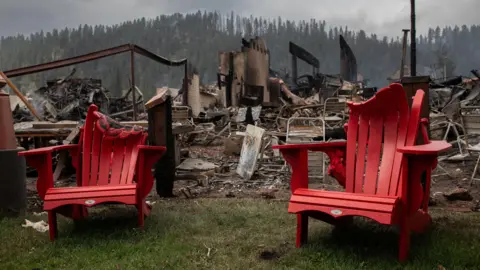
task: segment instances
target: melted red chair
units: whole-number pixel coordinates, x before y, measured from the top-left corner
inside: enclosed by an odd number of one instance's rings
[[[54,240],[57,234],[57,213],[75,220],[86,218],[88,214],[87,207],[108,203],[120,203],[130,205],[135,205],[138,211],[138,227],[144,227],[144,216],[149,215],[151,208],[145,200],[153,186],[152,166],[165,153],[166,148],[162,146],[144,146],[147,136],[144,131],[133,128],[126,128],[99,112],[97,106],[91,105],[88,111],[85,124],[81,129],[79,143],[72,145],[64,145],[42,148],[20,152],[19,155],[25,156],[27,163],[38,171],[37,189],[39,196],[44,202],[43,209],[48,212],[48,221],[50,230],[50,240]],[[52,152],[61,150],[69,150],[76,173],[77,187],[54,187],[52,167]]]
[[[403,87],[399,84],[393,84],[381,90],[370,100],[360,103],[349,102],[350,116],[347,126],[347,140],[340,142],[272,146],[280,151],[292,168],[291,185],[292,195],[289,204],[288,212],[297,214],[297,233],[296,246],[300,247],[307,240],[308,218],[312,217],[334,225],[340,225],[350,222],[352,216],[360,216],[369,218],[383,224],[400,226],[399,261],[405,261],[408,255],[411,232],[424,232],[432,222],[428,209],[431,171],[436,167],[438,153],[451,147],[449,143],[442,141],[429,141],[426,126],[429,120],[420,118],[421,107],[425,95],[423,90],[417,90],[410,110]],[[316,190],[308,188],[308,151],[323,151],[330,157],[329,173],[345,188],[345,192]],[[421,130],[425,144],[416,146],[417,132]],[[421,183],[422,172],[426,172],[425,190]]]

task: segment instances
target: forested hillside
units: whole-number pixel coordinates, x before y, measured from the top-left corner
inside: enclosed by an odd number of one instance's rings
[[[275,20],[251,17],[241,17],[234,14],[204,13],[198,12],[186,15],[178,14],[167,16],[163,15],[151,20],[143,18],[112,26],[98,25],[94,26],[86,25],[73,29],[55,29],[49,32],[41,32],[27,36],[2,37],[0,43],[0,71],[69,57],[127,43],[134,43],[165,57],[176,59],[187,57],[201,74],[204,83],[215,81],[218,64],[218,51],[238,50],[241,45],[241,38],[258,35],[266,39],[267,45],[271,52],[271,68],[276,70],[289,69],[290,61],[287,42],[292,41],[312,52],[321,62],[321,73],[339,74],[339,33],[344,36],[357,57],[358,71],[374,86],[382,86],[387,83],[386,78],[399,69],[401,53],[401,42],[400,38],[390,39],[373,35],[367,36],[364,31],[355,32],[346,28],[330,28],[326,21],[318,20],[301,21],[297,23],[279,18]],[[480,39],[480,25],[473,26],[453,26],[443,29],[433,27],[427,34],[418,37],[418,64],[425,67],[447,66],[447,76],[464,74],[468,75],[470,70],[478,67],[477,63],[480,59],[480,47],[476,44]],[[129,79],[129,55],[125,54],[77,65],[77,76],[87,76],[102,79],[106,87],[115,93],[128,87]],[[182,77],[182,69],[165,67],[138,55],[136,66],[137,84],[147,96],[152,96],[155,88],[162,86],[179,87]],[[15,82],[25,91],[38,87],[48,79],[58,76],[66,76],[73,67],[16,78]],[[401,28],[398,32],[391,35],[401,35]],[[416,72],[423,73],[422,67]]]

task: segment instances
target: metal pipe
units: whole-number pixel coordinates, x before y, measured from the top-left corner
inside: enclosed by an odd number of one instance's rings
[[[132,49],[130,54],[130,58],[131,76],[131,84],[132,94],[133,112],[133,121],[136,121],[137,113],[136,99],[135,80],[135,64],[134,66],[135,54],[133,49]]]
[[[411,61],[410,66],[411,64],[411,76],[416,76],[416,24],[415,5],[415,0],[411,0],[411,56],[410,54]]]
[[[402,30],[404,35],[403,34],[402,49],[402,54],[401,61],[400,74],[399,79],[401,80],[404,76],[404,70],[406,54],[407,41],[409,29],[404,29]]]

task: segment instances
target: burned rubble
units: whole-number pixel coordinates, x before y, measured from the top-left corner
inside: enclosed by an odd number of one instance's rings
[[[204,118],[193,133],[202,134],[182,145],[189,150],[184,158],[198,158],[210,162],[227,173],[219,173],[218,169],[212,169],[207,177],[210,185],[194,184],[197,188],[189,186],[189,197],[213,190],[223,191],[222,196],[239,196],[248,191],[261,197],[272,198],[277,190],[288,190],[289,168],[285,164],[279,153],[271,150],[271,145],[295,142],[323,141],[345,139],[346,135],[342,125],[348,121],[348,110],[347,101],[357,102],[368,99],[375,93],[375,89],[365,87],[360,83],[353,83],[341,80],[331,75],[322,75],[326,79],[316,90],[312,83],[312,89],[307,92],[302,85],[297,89],[294,85],[285,83],[280,77],[269,77],[269,84],[270,89],[280,88],[277,107],[267,104],[247,105],[238,103],[234,106],[223,106],[220,96],[215,107],[205,108],[201,115],[205,116],[211,114],[222,115],[223,122],[209,121]],[[472,190],[470,184],[475,184],[476,178],[470,176],[480,148],[476,144],[480,141],[475,138],[475,134],[480,134],[480,129],[475,133],[470,122],[470,118],[478,116],[477,120],[480,127],[480,88],[477,77],[469,78],[458,78],[440,83],[431,81],[429,85],[430,127],[432,138],[437,139],[445,138],[455,146],[446,155],[439,158],[439,164],[434,174],[434,190],[444,195],[444,203],[459,200],[454,195],[458,189],[465,193],[465,197],[478,196],[477,192]],[[241,157],[248,154],[242,150],[244,138],[254,136],[246,131],[249,124],[263,130],[262,146],[256,148],[250,159],[257,159],[253,173],[244,177],[239,171]],[[311,177],[320,176],[321,181],[312,181],[325,188],[337,188],[332,179],[309,167]],[[179,167],[179,174],[185,179],[186,175]],[[265,196],[266,189],[273,191]],[[222,85],[216,91],[222,92]],[[462,166],[458,167],[458,162],[463,162]],[[436,202],[443,201],[436,197]],[[322,119],[316,123],[315,119]]]
[[[91,103],[97,105],[101,111],[107,112],[112,118],[119,120],[131,120],[131,116],[133,105],[130,97],[131,89],[123,97],[113,97],[108,89],[103,86],[100,79],[86,78],[78,78],[74,77],[75,69],[71,74],[62,79],[47,80],[46,85],[28,93],[27,98],[36,110],[43,116],[44,120],[52,123],[64,120],[79,121],[85,118],[88,107]],[[18,103],[13,110],[14,119],[15,123],[31,121],[35,120],[27,108]],[[137,99],[137,107],[143,106],[143,95],[137,87],[136,90],[141,98]],[[145,113],[139,117],[145,118]]]
[[[267,84],[269,88],[279,90],[278,100],[270,99],[275,105],[260,102],[254,103],[246,99],[230,106],[221,98],[222,88],[217,86],[216,88],[190,85],[189,91],[198,91],[197,99],[189,99],[189,104],[192,108],[201,107],[194,103],[205,104],[212,93],[217,99],[213,106],[204,106],[192,121],[196,129],[181,136],[186,139],[180,141],[183,154],[177,167],[177,178],[178,194],[189,198],[203,193],[216,194],[220,196],[233,197],[251,195],[266,198],[282,198],[289,192],[276,192],[280,190],[288,191],[290,171],[278,150],[273,150],[270,146],[290,142],[295,139],[307,142],[337,139],[345,139],[343,125],[348,119],[346,101],[351,100],[354,84],[344,82],[338,85],[318,85],[330,93],[344,91],[328,101],[336,106],[325,105],[321,89],[313,89],[306,94],[299,89],[291,89],[281,78],[270,77]],[[322,172],[312,170],[312,178],[326,178],[316,184],[322,186],[332,186],[333,181]],[[205,88],[208,88],[208,94],[203,94]],[[327,121],[328,125],[323,125],[321,121]],[[191,82],[198,82],[196,78]],[[357,101],[363,97],[356,97]]]
[[[282,198],[288,195],[290,170],[278,151],[272,149],[272,145],[321,141],[341,140],[347,138],[343,126],[348,120],[348,101],[361,102],[372,97],[378,89],[368,86],[356,69],[355,56],[343,54],[342,75],[324,74],[318,71],[318,60],[296,44],[289,44],[292,57],[292,74],[276,72],[268,67],[268,50],[264,41],[258,38],[244,42],[241,52],[220,52],[218,80],[215,84],[201,85],[198,71],[189,74],[187,93],[180,89],[168,89],[173,100],[172,115],[174,127],[191,127],[186,131],[175,134],[176,152],[176,176],[175,189],[177,195],[190,198],[204,194],[232,197],[256,195],[265,198]],[[439,82],[429,82],[430,128],[432,138],[441,139],[446,138],[455,147],[445,156],[441,157],[433,178],[443,180],[433,184],[444,196],[437,196],[435,201],[442,197],[455,198],[447,195],[459,188],[470,195],[469,183],[474,183],[476,178],[469,165],[476,160],[480,147],[474,135],[480,133],[475,130],[476,116],[480,116],[480,86],[475,71],[471,72],[476,76],[472,78],[459,77]],[[47,85],[28,94],[30,100],[47,121],[72,127],[66,120],[79,122],[85,115],[88,105],[95,104],[117,121],[130,121],[133,110],[132,94],[134,89],[137,100],[137,118],[145,119],[143,94],[137,87],[124,91],[122,97],[113,97],[98,79],[74,78],[73,73],[63,79],[47,81]],[[327,189],[340,189],[334,179],[327,175],[328,158],[322,154],[309,155],[309,177],[314,185]],[[15,105],[14,114],[16,122],[32,121],[31,113],[23,106]],[[313,73],[298,75],[296,64],[297,58],[312,66]],[[60,164],[60,157],[55,157],[55,161]],[[464,166],[458,168],[458,162],[462,162]]]

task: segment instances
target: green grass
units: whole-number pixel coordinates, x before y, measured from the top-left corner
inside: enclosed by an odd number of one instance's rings
[[[449,213],[439,210],[434,211],[434,226],[428,234],[413,237],[410,261],[405,266],[397,263],[397,234],[389,229],[365,222],[356,222],[354,229],[344,232],[333,230],[329,225],[313,220],[310,224],[309,246],[299,249],[294,248],[295,234],[295,216],[287,213],[287,202],[246,199],[210,199],[188,200],[177,199],[156,202],[154,212],[146,221],[145,231],[136,230],[136,209],[123,207],[107,208],[91,215],[88,220],[75,225],[67,219],[60,219],[59,238],[53,243],[48,242],[48,233],[40,233],[30,228],[21,227],[22,219],[5,219],[0,222],[0,269],[164,269],[438,269],[439,264],[448,269],[477,269],[480,262],[480,215],[475,213]],[[47,217],[29,216],[29,220],[36,221]]]

